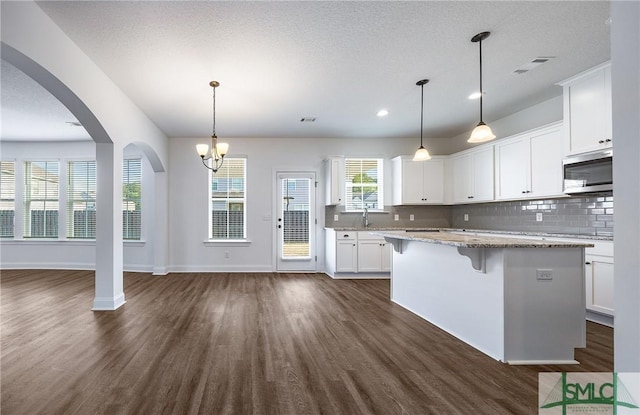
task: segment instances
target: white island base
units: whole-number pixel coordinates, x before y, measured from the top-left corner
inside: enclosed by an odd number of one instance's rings
[[[584,292],[584,247],[467,248],[420,241],[388,238],[394,245],[391,282],[391,300],[497,360],[513,364],[557,364],[578,363],[574,358],[574,348],[586,347],[585,297]]]

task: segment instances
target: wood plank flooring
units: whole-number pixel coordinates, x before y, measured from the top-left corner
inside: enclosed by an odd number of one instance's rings
[[[537,379],[539,371],[613,371],[613,331],[606,327],[588,323],[587,349],[579,349],[575,355],[582,365],[556,366],[510,366],[493,360],[389,301],[389,280],[333,280],[323,274],[172,274],[160,277],[135,273],[125,273],[126,304],[115,312],[90,312],[93,299],[93,271],[42,271],[23,270],[1,272],[1,414],[457,414],[537,414]]]

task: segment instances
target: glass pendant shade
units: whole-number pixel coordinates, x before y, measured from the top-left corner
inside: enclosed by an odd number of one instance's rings
[[[226,155],[228,151],[229,145],[228,143],[217,143],[216,149],[217,147],[217,152],[220,156],[224,156]]]
[[[199,156],[203,158],[206,157],[209,151],[209,146],[206,144],[197,144],[196,147],[197,152]]]
[[[489,141],[494,139],[497,137],[493,133],[490,127],[483,122],[480,122],[474,129],[471,134],[470,138],[468,140],[469,143],[481,143]]]
[[[413,161],[425,161],[431,159],[431,157],[428,151],[424,146],[420,146],[418,150],[416,152],[413,158]]]

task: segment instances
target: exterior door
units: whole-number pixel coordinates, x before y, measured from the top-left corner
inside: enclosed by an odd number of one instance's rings
[[[276,221],[277,239],[277,271],[316,271],[317,260],[316,253],[316,227],[315,202],[316,192],[314,172],[278,172],[277,177],[277,193],[276,197],[277,209]]]

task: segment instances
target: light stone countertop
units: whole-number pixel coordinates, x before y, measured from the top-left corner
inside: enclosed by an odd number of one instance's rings
[[[592,243],[565,242],[523,239],[499,236],[500,237],[466,235],[445,231],[372,231],[371,233],[391,239],[408,240],[461,247],[468,248],[583,248],[594,247]]]
[[[356,231],[375,232],[398,231],[429,231],[438,230],[444,232],[448,231],[453,232],[485,233],[494,233],[500,235],[508,235],[517,238],[518,235],[527,236],[537,236],[545,238],[560,238],[577,239],[594,240],[613,241],[613,236],[606,236],[598,235],[547,233],[541,232],[519,231],[494,230],[478,229],[450,228],[433,228],[425,227],[421,228],[399,227],[369,227],[365,228],[361,227],[324,227],[328,230],[353,232]]]

